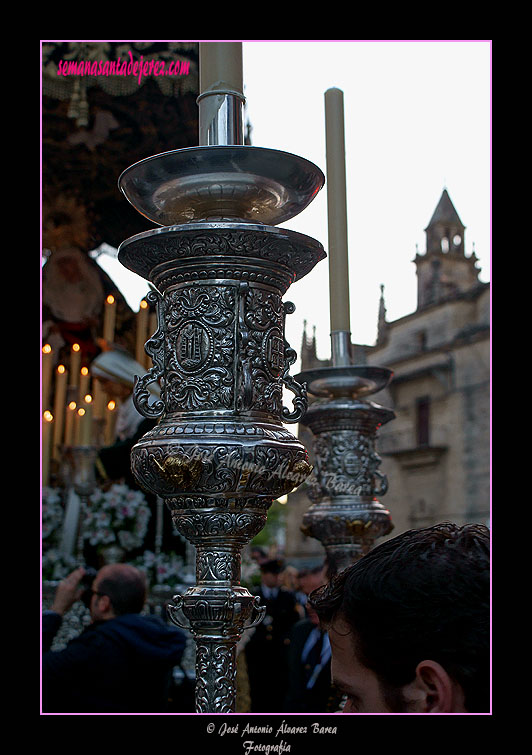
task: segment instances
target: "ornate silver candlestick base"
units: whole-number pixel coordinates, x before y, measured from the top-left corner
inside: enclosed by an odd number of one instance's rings
[[[132,448],[131,467],[141,486],[166,500],[176,527],[196,548],[196,584],[177,597],[168,612],[175,623],[190,630],[196,641],[196,712],[229,713],[235,711],[236,645],[244,629],[262,620],[264,611],[248,590],[240,585],[241,549],[264,527],[271,502],[304,481],[311,470],[307,453],[300,441],[283,427],[284,422],[298,422],[308,406],[305,387],[288,374],[297,356],[285,340],[285,318],[295,307],[281,298],[292,283],[305,275],[326,255],[320,243],[304,235],[251,221],[254,216],[280,221],[296,214],[313,198],[325,180],[317,168],[301,159],[268,149],[214,146],[166,153],[129,168],[121,187],[137,209],[156,222],[175,221],[182,223],[145,232],[123,242],[118,253],[123,265],[151,281],[155,288],[147,298],[157,306],[158,329],[145,346],[155,366],[135,384],[134,401],[140,413],[161,421]],[[150,404],[149,383],[161,381],[161,400]],[[282,406],[283,385],[294,393],[293,411]],[[198,216],[218,217],[214,220],[198,220]]]
[[[379,427],[395,417],[392,411],[362,398],[383,389],[391,379],[392,371],[383,368],[358,366],[312,369],[299,374],[296,379],[308,383],[308,392],[319,397],[309,407],[301,423],[310,428],[314,436],[315,469],[309,480],[309,497],[313,502],[303,518],[301,530],[306,534],[319,540],[325,548],[330,574],[342,571],[368,551],[376,539],[389,533],[392,527],[390,512],[376,498],[386,493],[388,485],[386,477],[378,470],[381,460],[375,450],[376,433]]]

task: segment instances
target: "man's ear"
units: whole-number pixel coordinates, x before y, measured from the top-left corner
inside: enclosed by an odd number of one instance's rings
[[[103,595],[101,596],[100,597],[100,603],[99,607],[101,612],[105,614],[106,613],[112,612],[112,605],[111,600],[108,595]]]
[[[416,679],[404,689],[405,698],[411,701],[418,712],[437,713],[466,712],[464,705],[464,696],[461,687],[454,681],[440,664],[431,660],[425,660],[420,662],[416,668]]]

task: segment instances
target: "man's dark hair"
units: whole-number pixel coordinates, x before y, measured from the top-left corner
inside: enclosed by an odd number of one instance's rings
[[[262,573],[280,574],[284,567],[284,563],[280,560],[276,559],[271,559],[267,561],[260,564],[260,569]]]
[[[387,700],[396,699],[397,689],[414,680],[416,667],[420,661],[430,659],[439,663],[462,688],[468,712],[485,712],[489,710],[490,625],[490,600],[489,531],[484,525],[470,524],[460,526],[445,522],[432,527],[408,531],[379,545],[333,579],[331,583],[316,590],[308,597],[323,625],[328,626],[340,616],[353,631],[353,647],[359,661],[377,674]]]
[[[104,576],[99,582],[98,587],[99,592],[109,597],[116,616],[132,613],[141,613],[146,597],[146,581],[142,572],[132,566],[119,564],[111,570],[108,576]]]
[[[323,573],[324,568],[324,564],[319,565],[308,568],[303,568],[298,571],[298,577],[303,578],[312,575],[312,576]]]

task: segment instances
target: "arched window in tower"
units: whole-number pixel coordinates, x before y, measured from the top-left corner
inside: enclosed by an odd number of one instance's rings
[[[442,252],[447,253],[449,250],[449,241],[447,237],[443,237],[441,240],[441,248]]]
[[[455,234],[455,235],[453,238],[453,244],[455,247],[459,247],[461,243],[462,239],[460,235],[459,234]]]

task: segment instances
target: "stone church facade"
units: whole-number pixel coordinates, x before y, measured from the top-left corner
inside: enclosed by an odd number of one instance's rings
[[[394,528],[389,538],[411,528],[418,528],[444,521],[489,523],[490,511],[490,284],[479,281],[476,254],[466,256],[464,242],[465,228],[445,189],[426,229],[426,252],[415,257],[418,286],[417,308],[413,313],[391,322],[387,322],[383,288],[381,292],[377,343],[373,346],[351,345],[352,364],[367,364],[390,368],[395,375],[387,389],[371,396],[371,400],[395,411],[396,418],[381,428],[378,435],[377,449],[382,461],[380,470],[388,476],[389,489],[381,501],[391,512]],[[287,514],[286,556],[293,562],[304,564],[318,560],[323,554],[322,545],[299,532],[302,516],[310,504],[303,485],[290,499]],[[302,370],[332,364],[316,358],[316,344],[304,332],[301,352]],[[313,447],[308,431],[300,425],[299,434],[309,450]]]

